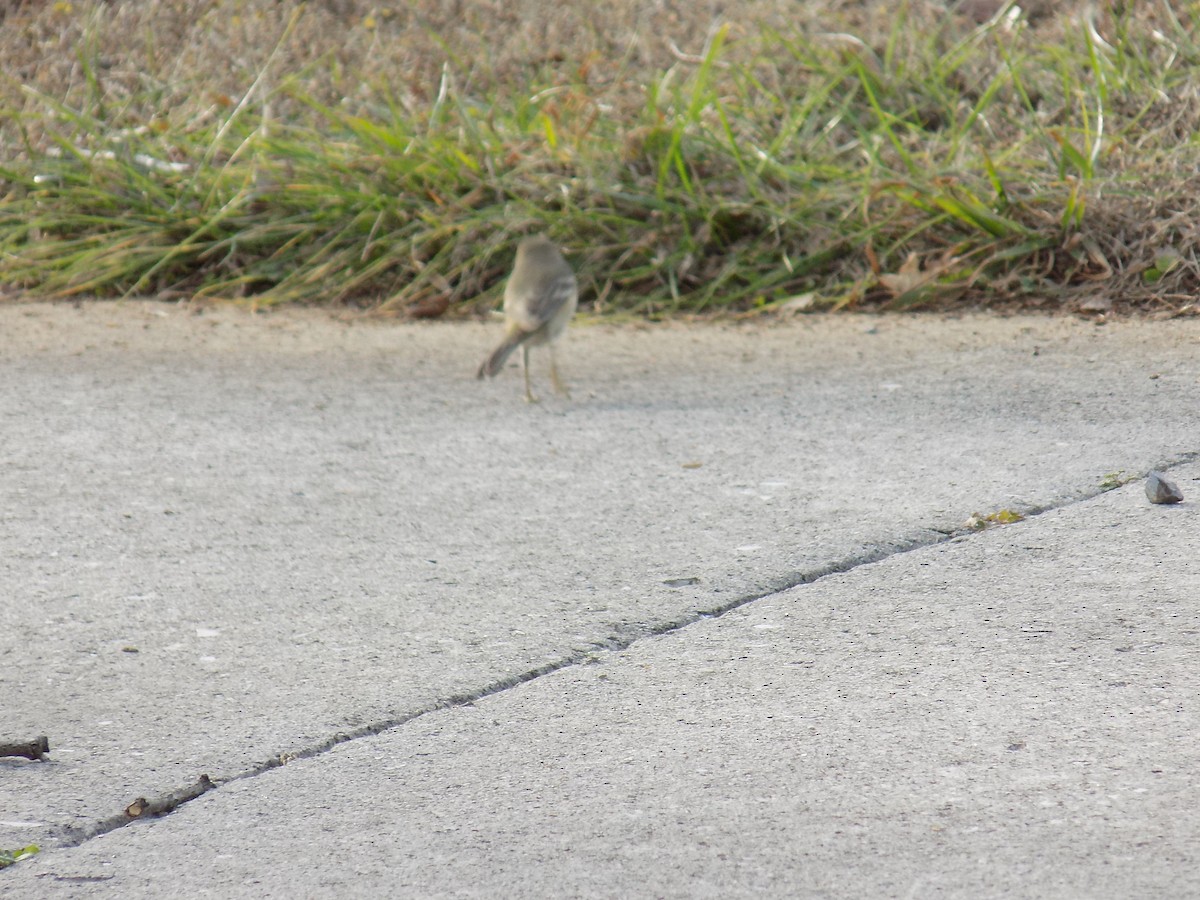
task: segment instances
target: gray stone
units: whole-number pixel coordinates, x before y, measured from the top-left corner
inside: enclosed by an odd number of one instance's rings
[[[1145,485],[1146,494],[1151,503],[1158,504],[1169,504],[1178,503],[1183,500],[1183,494],[1177,485],[1158,472],[1153,471],[1148,474]]]

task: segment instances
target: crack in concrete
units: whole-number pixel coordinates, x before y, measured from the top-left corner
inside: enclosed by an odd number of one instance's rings
[[[150,814],[134,817],[124,812],[84,826],[68,827],[59,848],[75,847],[144,818],[162,818],[210,790],[215,791],[228,784],[258,776],[293,761],[322,755],[342,744],[387,732],[434,712],[468,706],[486,698],[559,671],[594,660],[597,652],[624,652],[644,638],[676,633],[702,620],[717,618],[751,603],[777,595],[797,587],[813,584],[828,576],[847,572],[921,549],[960,540],[1001,526],[994,525],[980,529],[961,528],[945,531],[932,527],[918,528],[902,539],[882,543],[867,552],[842,558],[821,567],[780,578],[761,591],[737,597],[711,608],[692,610],[679,617],[656,624],[620,627],[608,638],[524,672],[497,679],[477,690],[456,693],[427,705],[383,721],[335,733],[323,741],[300,750],[277,755],[243,772],[211,780],[211,787],[201,792],[175,791],[149,801],[142,800],[151,810]],[[1117,486],[1075,491],[1042,505],[1019,504],[1009,507],[1020,514],[1022,522],[1049,512],[1085,502],[1110,491]],[[1168,471],[1179,466],[1200,461],[1200,450],[1175,455],[1122,482],[1119,487],[1144,479],[1150,470]],[[208,776],[200,775],[202,783]]]

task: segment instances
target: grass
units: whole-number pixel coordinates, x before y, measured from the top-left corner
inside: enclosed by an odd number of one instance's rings
[[[1115,4],[1098,16],[1065,2],[1040,20],[1003,5],[990,18],[912,0],[886,19],[849,3],[835,16],[820,5],[742,1],[742,15],[713,20],[663,4],[579,5],[414,3],[386,15],[349,0],[299,5],[247,0],[234,13],[214,2],[59,3],[10,12],[0,25],[0,283],[31,296],[151,296],[255,303],[346,303],[412,316],[466,315],[494,305],[518,234],[545,229],[570,251],[587,301],[599,310],[650,315],[806,308],[952,308],[963,304],[1188,312],[1200,283],[1196,206],[1200,4]]]
[[[0,849],[0,869],[6,868],[20,861],[28,858],[39,852],[39,847],[35,845],[30,845],[25,847],[12,850],[8,850]]]

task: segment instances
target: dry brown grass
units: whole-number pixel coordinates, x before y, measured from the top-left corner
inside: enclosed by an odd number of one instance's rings
[[[446,65],[461,73],[463,91],[490,94],[527,89],[532,82],[568,82],[580,77],[602,90],[614,116],[636,116],[643,106],[645,86],[688,57],[700,54],[716,22],[731,22],[735,30],[724,61],[731,66],[757,63],[753,37],[764,28],[783,32],[852,34],[882,53],[894,22],[896,3],[864,0],[693,2],[686,0],[613,0],[601,3],[542,0],[424,0],[384,5],[363,0],[311,0],[276,66],[276,73],[296,77],[306,92],[329,103],[369,99],[385,83],[401,99],[416,106],[431,103]],[[112,103],[155,101],[154,107],[131,110],[131,115],[174,117],[186,122],[215,97],[238,97],[261,70],[299,3],[276,0],[150,0],[136,2],[61,0],[8,0],[0,8],[0,65],[5,76],[0,95],[10,110],[30,107],[23,85],[73,106],[82,102],[89,86],[78,55],[82,47],[96,48],[103,86]],[[948,37],[976,24],[979,17],[999,7],[997,0],[960,4],[922,0],[909,0],[907,16],[933,25],[951,21]],[[1044,1],[1030,4],[1037,36],[1050,40],[1088,4]],[[951,12],[964,4],[971,12]]]

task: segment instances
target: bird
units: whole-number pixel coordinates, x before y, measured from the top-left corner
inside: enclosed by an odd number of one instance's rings
[[[543,234],[523,238],[518,245],[513,270],[506,283],[503,308],[506,322],[506,331],[503,340],[479,367],[476,378],[495,377],[515,349],[521,348],[526,402],[538,402],[531,390],[529,372],[529,347],[546,344],[549,350],[551,380],[556,391],[569,399],[569,392],[558,374],[553,342],[561,336],[575,312],[578,298],[577,282],[574,273],[556,245]]]

